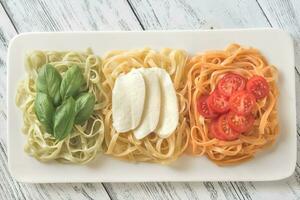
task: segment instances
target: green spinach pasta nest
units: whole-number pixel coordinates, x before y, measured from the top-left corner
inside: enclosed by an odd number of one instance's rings
[[[88,48],[87,52],[75,52],[35,51],[27,55],[25,62],[28,73],[27,79],[21,82],[18,89],[16,99],[16,104],[23,112],[24,124],[23,131],[27,138],[25,146],[25,151],[40,161],[45,161],[56,160],[60,162],[84,164],[94,159],[99,151],[102,151],[102,143],[104,136],[104,127],[102,109],[108,105],[109,101],[109,97],[103,86],[104,77],[101,71],[101,59],[95,55]]]

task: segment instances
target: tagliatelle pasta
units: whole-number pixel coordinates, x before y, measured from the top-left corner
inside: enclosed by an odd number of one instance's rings
[[[275,142],[278,135],[278,115],[277,110],[278,90],[276,85],[277,71],[275,67],[271,66],[258,50],[251,48],[245,48],[236,44],[232,44],[223,51],[210,51],[191,57],[185,51],[166,48],[159,51],[148,48],[129,50],[117,50],[108,52],[102,59],[94,54],[89,50],[85,52],[77,52],[35,51],[27,55],[25,64],[28,74],[27,79],[21,82],[16,95],[16,104],[22,110],[24,124],[23,131],[26,136],[25,151],[40,161],[47,161],[56,160],[60,162],[85,164],[94,159],[99,152],[127,161],[148,162],[167,164],[179,158],[184,152],[198,156],[206,155],[210,159],[219,165],[236,164],[252,158],[258,151]],[[134,69],[141,68],[155,68],[163,68],[169,81],[168,86],[172,85],[169,76],[172,80],[173,102],[175,102],[174,85],[178,104],[179,122],[176,129],[171,135],[161,136],[154,132],[148,131],[145,137],[141,139],[134,138],[134,129],[123,133],[118,132],[113,128],[112,107],[112,93],[116,80],[120,74],[126,74]],[[83,92],[88,92],[94,96],[96,101],[92,115],[88,115],[84,123],[70,126],[71,133],[61,140],[56,139],[53,134],[49,134],[36,116],[35,107],[35,101],[37,93],[37,79],[40,68],[45,64],[51,64],[62,76],[73,65],[77,65],[82,73],[86,82],[85,88],[80,88]],[[219,81],[228,73],[234,73],[248,79],[257,75],[262,77],[266,80],[269,87],[268,95],[255,102],[255,109],[252,113],[255,119],[253,126],[240,134],[237,139],[229,141],[218,139],[210,134],[210,125],[213,120],[198,113],[197,102],[200,96],[211,94],[217,87]],[[173,131],[177,124],[175,124],[169,133]]]
[[[164,49],[159,52],[147,48],[143,49],[126,51],[111,51],[103,58],[103,72],[106,79],[104,84],[107,90],[111,94],[116,78],[122,73],[128,73],[131,69],[143,67],[145,68],[154,67],[160,67],[166,70],[170,75],[177,93],[179,108],[179,112],[180,116],[179,120],[179,124],[175,131],[167,138],[160,138],[157,134],[153,133],[138,141],[134,136],[132,131],[124,133],[117,133],[112,126],[112,118],[111,103],[104,109],[105,119],[105,137],[104,148],[107,149],[105,153],[122,159],[133,161],[141,161],[165,163],[175,160],[184,152],[188,144],[188,139],[190,130],[188,124],[187,114],[188,114],[187,100],[184,94],[186,89],[185,85],[187,72],[185,67],[188,57],[186,52],[180,50]]]
[[[188,90],[186,94],[188,98],[189,106],[189,115],[191,131],[190,142],[188,152],[193,155],[205,155],[210,159],[220,165],[232,164],[241,162],[251,158],[260,150],[273,143],[276,139],[278,135],[278,125],[277,110],[278,90],[276,85],[277,71],[274,67],[270,65],[258,50],[251,48],[244,48],[236,44],[233,44],[223,51],[210,51],[193,57],[190,61],[187,66],[189,70],[187,84]],[[209,127],[210,119],[206,119],[197,112],[197,98],[204,94],[208,94],[216,88],[218,82],[225,73],[232,72],[248,78],[258,75],[264,77],[267,81],[270,87],[270,91],[267,97],[256,103],[255,120],[253,127],[250,131],[240,135],[239,139],[231,141],[223,141],[209,136]]]

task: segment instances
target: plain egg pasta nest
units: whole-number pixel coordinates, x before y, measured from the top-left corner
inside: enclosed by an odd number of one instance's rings
[[[223,51],[209,51],[193,57],[188,64],[187,68],[189,68],[187,85],[188,89],[186,94],[189,104],[189,114],[191,131],[190,142],[188,152],[194,155],[205,155],[210,159],[220,165],[238,163],[252,158],[256,152],[273,143],[276,139],[278,135],[277,103],[278,97],[278,90],[276,85],[277,75],[277,70],[269,64],[259,51],[253,48],[244,48],[236,44],[232,44]],[[254,114],[255,120],[253,127],[250,131],[240,135],[238,139],[231,141],[223,141],[209,136],[209,127],[210,119],[205,119],[197,110],[197,99],[202,95],[208,94],[215,89],[219,80],[228,72],[232,72],[243,76],[249,78],[255,75],[263,76],[268,82],[270,89],[268,96],[256,103]]]
[[[187,72],[185,67],[188,59],[188,56],[186,52],[180,50],[168,49],[163,49],[159,52],[148,48],[143,49],[126,51],[111,51],[103,58],[103,70],[106,80],[104,84],[110,95],[110,104],[104,109],[105,121],[105,134],[104,145],[106,150],[106,154],[111,155],[124,160],[149,162],[166,163],[177,159],[185,150],[187,148],[190,130],[188,124],[188,102],[184,95],[186,88],[186,84]],[[135,68],[139,68],[142,67],[146,68],[153,67],[159,67],[165,69],[170,76],[177,94],[179,110],[179,122],[177,128],[169,137],[164,139],[153,133],[138,141],[134,136],[132,131],[121,133],[116,132],[112,125],[112,121],[111,98],[115,80],[122,73],[126,73]]]
[[[16,104],[23,112],[23,118],[24,122],[23,131],[27,138],[25,146],[25,151],[29,154],[41,161],[46,161],[55,160],[68,163],[79,163],[83,164],[88,162],[95,158],[98,152],[102,150],[102,143],[104,136],[104,118],[101,112],[103,108],[107,107],[109,98],[103,89],[102,84],[104,77],[101,71],[101,59],[92,53],[90,49],[85,52],[77,52],[71,51],[67,52],[45,51],[35,51],[27,55],[25,63],[28,75],[27,79],[21,82],[18,89],[16,99]],[[74,126],[71,134],[62,140],[55,139],[51,134],[47,133],[35,114],[34,105],[36,93],[36,81],[39,69],[46,63],[53,65],[61,75],[72,65],[78,65],[83,74],[87,84],[83,90],[87,90],[95,96],[96,101],[92,115],[84,124]]]

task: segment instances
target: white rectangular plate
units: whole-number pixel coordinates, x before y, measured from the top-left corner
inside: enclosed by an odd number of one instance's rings
[[[283,31],[274,29],[243,29],[245,30],[183,31],[160,31],[138,32],[86,32],[52,33],[29,33],[19,35],[12,40],[9,46],[8,61],[8,165],[12,176],[19,181],[26,182],[127,182],[154,181],[261,181],[283,179],[293,174],[296,162],[296,117],[294,71],[294,51],[291,37]],[[223,49],[231,43],[239,43],[243,45],[256,47],[267,57],[268,61],[276,66],[279,71],[279,81],[278,85],[280,89],[279,109],[280,127],[280,136],[274,146],[264,150],[253,159],[248,162],[235,166],[219,167],[205,157],[195,157],[183,156],[169,166],[157,164],[143,163],[133,163],[117,160],[111,157],[99,155],[95,161],[88,165],[61,164],[56,162],[50,163],[42,163],[27,155],[23,150],[25,138],[21,131],[22,123],[22,114],[15,104],[15,98],[18,82],[25,78],[24,59],[25,53],[34,50],[74,50],[83,51],[90,46],[96,54],[101,55],[108,51],[118,49],[128,49],[148,47],[156,49],[167,47],[184,49],[192,54],[213,49]]]

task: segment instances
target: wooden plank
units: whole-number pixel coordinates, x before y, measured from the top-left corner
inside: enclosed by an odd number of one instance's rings
[[[51,200],[80,199],[98,199],[109,200],[110,198],[101,183],[91,184],[32,184],[18,183],[11,177],[7,168],[7,159],[6,150],[2,147],[4,146],[1,140],[0,151],[0,171],[1,169],[0,178],[0,199],[6,200],[15,199],[30,199]]]
[[[6,66],[6,58],[7,52],[8,42],[15,34],[16,33],[13,27],[2,6],[0,4],[0,57],[0,131],[0,138],[1,138],[6,141],[6,131],[5,133],[6,127],[6,107],[7,103],[6,90],[7,92],[6,85],[6,73],[7,75]]]
[[[296,66],[299,74],[300,70],[300,1],[298,0],[258,0],[259,3],[269,21],[273,28],[274,27],[280,28],[289,32],[293,36],[295,48],[296,64]]]
[[[0,142],[0,171],[1,169],[0,178],[0,199],[24,199],[24,195],[23,191],[20,187],[20,184],[13,180],[13,179],[10,175],[7,168],[7,158],[6,153],[2,145],[2,142]]]
[[[82,0],[77,1],[59,0],[45,1],[41,0],[33,1],[25,1],[11,0],[9,1],[1,0],[3,5],[6,9],[9,16],[11,16],[13,22],[19,32],[44,31],[59,31],[92,30],[140,30],[141,28],[137,20],[131,11],[129,6],[125,0],[118,0],[114,1],[106,0],[99,1],[93,0],[86,1]]]
[[[217,199],[221,200],[226,199],[234,199],[238,200],[240,198],[238,196],[230,184],[231,183],[203,182],[205,183],[200,182],[198,183],[143,183],[139,184],[135,183],[125,183],[109,184],[105,184],[106,188],[110,194],[113,199],[127,200],[136,199],[166,199],[171,200],[194,199]]]
[[[199,29],[222,28],[233,28],[256,27],[264,27],[268,24],[256,1],[231,0],[225,4],[223,0],[205,1],[183,0],[162,1],[160,0],[128,0],[140,21],[146,29]]]

